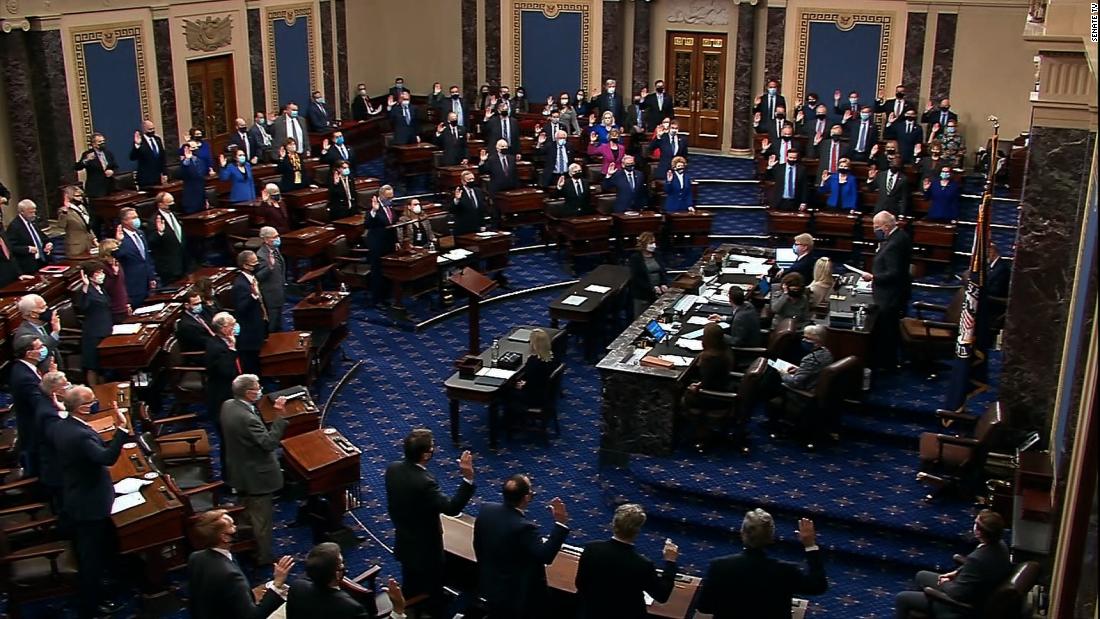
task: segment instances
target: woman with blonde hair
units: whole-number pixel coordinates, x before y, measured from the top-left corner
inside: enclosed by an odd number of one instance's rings
[[[107,295],[112,318],[115,323],[120,323],[130,316],[132,310],[125,284],[125,276],[122,266],[114,256],[119,247],[119,242],[113,238],[105,238],[99,244],[99,259],[104,265],[104,282],[101,286]]]
[[[596,125],[595,122],[596,118],[595,114],[591,114],[589,118],[590,128],[591,133],[596,136],[599,143],[602,144],[609,142],[612,130],[619,134],[620,128],[615,122],[614,114],[609,110],[602,112],[600,124]]]
[[[527,407],[540,405],[548,396],[551,374],[562,364],[554,358],[549,335],[544,329],[536,328],[531,331],[529,342],[529,352],[521,373],[522,378],[515,383],[517,395],[517,404]]]
[[[830,294],[834,287],[835,282],[832,270],[832,264],[830,258],[826,257],[821,257],[815,263],[813,273],[813,280],[809,286],[810,296],[810,304],[813,306],[821,305],[827,303]]]
[[[620,132],[617,128],[611,130],[609,134],[609,140],[603,143],[600,143],[596,133],[590,133],[590,142],[587,152],[589,156],[599,155],[601,163],[601,174],[606,175],[622,168],[622,164],[625,154],[625,150],[620,144]]]

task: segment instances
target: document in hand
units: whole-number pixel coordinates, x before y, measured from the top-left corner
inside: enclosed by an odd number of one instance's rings
[[[798,366],[781,359],[775,359],[773,360],[769,359],[767,363],[771,367],[775,369],[782,374],[788,373],[792,368],[796,370]]]

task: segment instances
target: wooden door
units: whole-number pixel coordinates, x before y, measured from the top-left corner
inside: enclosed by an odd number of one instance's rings
[[[191,106],[191,126],[202,129],[215,157],[224,151],[231,133],[235,130],[235,120],[237,116],[233,60],[231,55],[188,61],[188,77]]]
[[[725,84],[725,72],[727,57],[727,39],[726,34],[693,32],[668,32],[666,49],[666,83],[671,91],[675,115],[682,131],[689,133],[691,137],[690,146],[711,149],[720,149],[722,140],[722,127],[724,119]]]

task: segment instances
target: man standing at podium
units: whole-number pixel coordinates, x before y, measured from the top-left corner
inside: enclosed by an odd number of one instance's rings
[[[459,468],[463,480],[453,497],[449,498],[441,492],[438,483],[425,467],[434,454],[434,438],[429,429],[415,429],[406,436],[403,446],[404,460],[390,464],[385,473],[388,511],[396,532],[395,554],[402,566],[402,579],[406,592],[410,595],[425,593],[430,596],[428,607],[432,617],[443,617],[444,556],[440,515],[457,516],[473,495],[475,489],[472,453],[464,451],[459,460]]]

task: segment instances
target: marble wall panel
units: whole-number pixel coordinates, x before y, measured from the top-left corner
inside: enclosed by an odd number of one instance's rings
[[[950,92],[953,66],[953,59],[956,40],[957,14],[940,13],[937,18],[937,23],[934,43],[935,47],[931,72],[931,95],[933,99],[937,99],[950,96]]]
[[[752,125],[752,115],[753,85],[751,81],[755,35],[755,5],[741,2],[738,6],[738,27],[735,44],[733,99],[733,120],[731,146],[736,149],[747,149],[751,147]]]
[[[158,131],[163,138],[167,152],[176,152],[179,147],[179,130],[177,116],[177,107],[171,51],[171,37],[169,19],[158,19],[153,21],[153,29],[157,74],[157,82],[160,96],[161,108],[161,126]]]
[[[623,25],[624,3],[618,0],[604,0],[602,4],[603,18],[602,29],[602,41],[601,82],[606,79],[613,78],[621,81],[623,65],[622,59],[624,42],[624,30]],[[621,85],[619,90],[623,90],[625,85]]]
[[[632,54],[632,71],[633,87],[632,92],[638,92],[643,86],[650,85],[650,42],[652,13],[651,8],[651,3],[634,1],[634,22]]]

